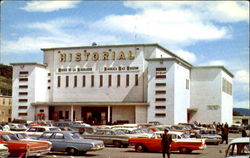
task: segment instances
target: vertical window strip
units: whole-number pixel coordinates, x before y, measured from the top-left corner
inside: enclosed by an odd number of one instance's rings
[[[82,87],[85,87],[86,85],[86,76],[84,74],[82,77]]]
[[[69,87],[69,76],[66,76],[66,87]]]
[[[121,77],[119,73],[117,76],[117,87],[120,87]]]
[[[139,77],[138,79],[138,74],[135,74],[135,86],[138,86],[138,81]]]
[[[94,87],[94,75],[91,75],[91,87]]]
[[[109,75],[109,86],[113,85],[112,84],[112,75]]]
[[[77,87],[77,76],[74,76],[74,87]]]
[[[128,88],[129,84],[129,74],[127,74],[126,77],[126,85]]]
[[[100,87],[104,86],[103,85],[103,75],[100,75]]]
[[[60,87],[61,85],[61,76],[58,76],[57,79],[57,87]]]

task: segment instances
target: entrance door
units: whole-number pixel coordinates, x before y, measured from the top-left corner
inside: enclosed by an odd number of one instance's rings
[[[83,121],[89,124],[93,125],[93,124],[95,125],[106,124],[107,120],[107,116],[108,108],[106,107],[82,107],[82,115]]]

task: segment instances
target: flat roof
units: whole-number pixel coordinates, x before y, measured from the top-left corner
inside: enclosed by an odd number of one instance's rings
[[[194,66],[191,68],[198,69],[206,69],[217,68],[221,69],[227,73],[227,74],[233,78],[234,76],[230,71],[223,66],[221,65],[217,65],[219,66]]]
[[[48,65],[34,62],[28,62],[26,63],[11,63],[9,64],[13,66],[24,65],[35,65],[45,67]]]

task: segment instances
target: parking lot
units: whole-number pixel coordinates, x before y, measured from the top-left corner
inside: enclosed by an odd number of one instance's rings
[[[44,158],[52,158],[59,157],[57,158],[72,157],[70,158],[79,157],[102,158],[161,158],[163,154],[159,153],[153,153],[147,152],[139,153],[135,151],[133,147],[124,148],[106,147],[105,149],[100,151],[94,152],[88,152],[86,155],[82,156],[69,156],[63,153],[51,153],[41,157]],[[225,151],[227,147],[228,146],[224,143],[225,144],[213,145],[207,145],[207,148],[204,150],[200,150],[194,151],[190,154],[181,154],[178,152],[172,152],[171,154],[171,158],[223,158],[225,155]],[[230,134],[229,136],[229,140],[233,138],[240,137],[240,134]]]

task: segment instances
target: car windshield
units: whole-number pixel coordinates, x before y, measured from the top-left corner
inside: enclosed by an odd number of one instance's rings
[[[181,134],[181,138],[190,138],[190,135],[186,134]]]
[[[125,135],[125,133],[124,132],[120,130],[116,130],[115,133],[117,135]]]
[[[49,131],[60,131],[59,128],[49,128]]]
[[[77,133],[71,133],[70,136],[74,139],[82,139],[82,137]]]
[[[4,135],[0,135],[0,138],[4,140],[5,141],[18,140],[20,139],[13,134],[6,134]]]
[[[25,139],[29,138],[27,134],[25,133],[17,133],[16,136],[20,139]]]
[[[17,128],[25,128],[27,127],[21,124],[16,125],[19,127]]]

